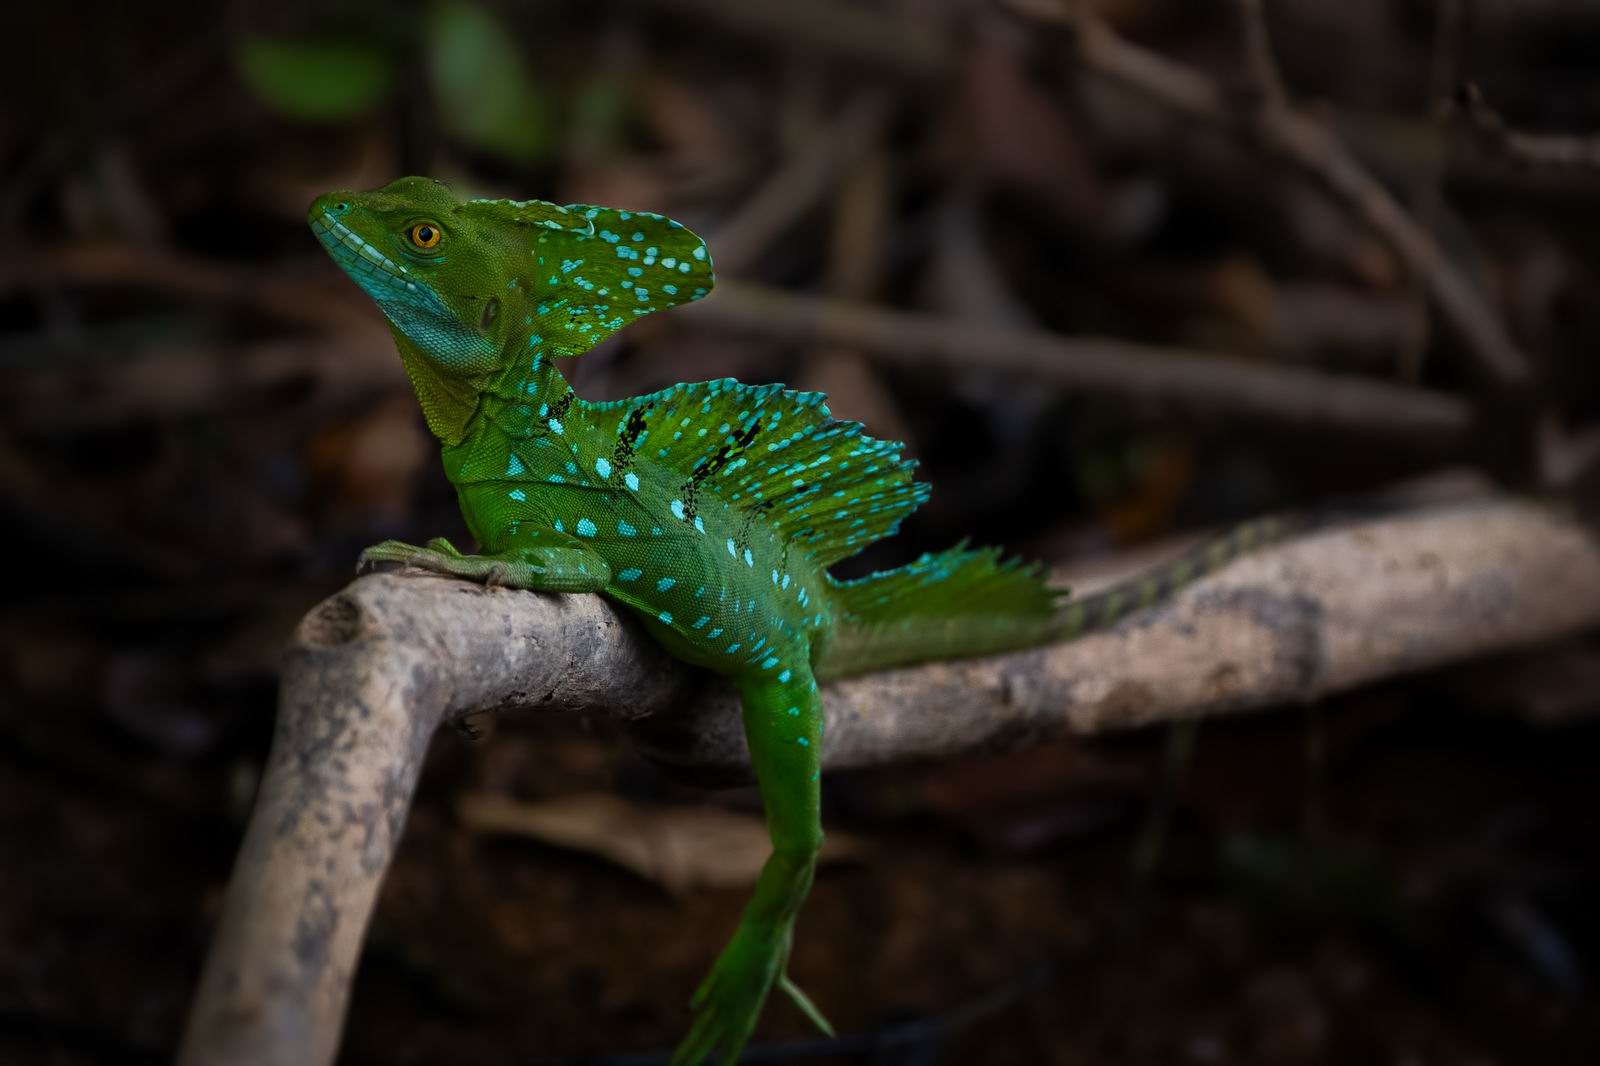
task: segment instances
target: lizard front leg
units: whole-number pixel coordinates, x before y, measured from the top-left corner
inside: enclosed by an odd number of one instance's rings
[[[714,1054],[723,1066],[734,1064],[752,1032],[773,986],[782,987],[817,1025],[831,1035],[831,1026],[785,974],[796,916],[809,891],[823,837],[820,820],[820,750],[824,712],[804,649],[796,649],[760,674],[734,677],[740,692],[747,740],[761,793],[773,847],[737,929],[691,1001],[697,1013],[691,1030],[674,1054],[671,1066],[697,1066]]]
[[[495,553],[465,556],[444,538],[433,538],[424,548],[391,539],[362,551],[356,569],[382,562],[393,562],[494,585],[551,592],[598,592],[610,582],[611,571],[603,557],[576,542],[540,544],[523,535]]]

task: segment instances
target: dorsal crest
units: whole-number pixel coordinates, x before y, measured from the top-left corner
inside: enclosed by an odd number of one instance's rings
[[[529,234],[528,253],[532,258],[527,285],[537,346],[558,358],[581,355],[640,316],[704,298],[715,284],[712,263],[703,240],[681,224],[658,214],[579,204],[562,206],[543,201],[477,200],[460,205],[458,216],[525,228]]]
[[[641,458],[672,470],[682,479],[678,496],[673,502],[674,517],[693,523],[699,498],[708,494],[748,513],[819,564],[830,565],[895,532],[900,522],[927,498],[927,487],[913,480],[914,462],[901,457],[902,444],[866,437],[860,424],[832,419],[821,393],[790,391],[779,385],[747,386],[731,379],[674,386],[656,393],[591,407],[599,415],[614,414],[617,437],[631,437],[630,448]]]

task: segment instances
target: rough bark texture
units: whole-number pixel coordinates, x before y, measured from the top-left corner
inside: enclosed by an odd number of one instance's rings
[[[414,574],[364,577],[314,609],[298,629],[285,665],[277,736],[185,1038],[181,1063],[284,1066],[331,1062],[364,929],[401,828],[429,736],[440,721],[484,710],[518,708],[605,713],[629,721],[644,748],[663,761],[701,773],[736,774],[746,759],[733,696],[722,683],[679,666],[598,596],[541,596]],[[1600,548],[1587,533],[1547,508],[1521,501],[1493,500],[1340,527],[1260,551],[1108,632],[1029,652],[981,660],[935,664],[836,683],[824,690],[829,713],[824,762],[834,768],[1021,744],[1066,731],[1086,733],[1302,700],[1402,673],[1551,639],[1600,622]]]

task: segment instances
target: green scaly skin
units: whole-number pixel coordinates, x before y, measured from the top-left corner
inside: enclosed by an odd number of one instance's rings
[[[465,556],[441,538],[421,547],[390,541],[366,550],[361,563],[394,562],[488,583],[543,591],[599,593],[629,608],[675,657],[730,676],[742,697],[744,725],[774,848],[737,930],[692,1001],[697,1016],[673,1063],[736,1062],[773,987],[781,987],[826,1032],[828,1023],[784,974],[798,911],[809,891],[822,838],[819,791],[823,712],[816,681],[926,660],[993,653],[1061,640],[1107,625],[1286,529],[1273,519],[1243,526],[1155,575],[1074,603],[1044,584],[1037,567],[1001,560],[998,550],[955,548],[858,581],[836,582],[826,568],[889,534],[927,497],[896,443],[867,438],[858,424],[832,420],[821,395],[721,381],[687,384],[609,404],[577,399],[552,360],[582,354],[636,317],[706,296],[713,284],[710,258],[698,236],[655,213],[529,201],[457,200],[440,182],[412,176],[371,192],[334,192],[318,198],[309,211],[310,226],[336,263],[374,299],[388,323],[480,553]]]

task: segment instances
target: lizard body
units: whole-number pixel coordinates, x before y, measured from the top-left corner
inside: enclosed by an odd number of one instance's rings
[[[824,718],[817,681],[930,659],[986,654],[1062,640],[1115,621],[1284,530],[1273,519],[1246,524],[1159,573],[1074,603],[1046,585],[1037,568],[962,546],[856,581],[837,581],[827,568],[892,532],[927,496],[897,444],[869,438],[859,424],[832,420],[821,394],[721,381],[686,384],[612,403],[589,403],[574,395],[553,360],[581,354],[638,316],[705,296],[714,285],[710,257],[698,236],[661,215],[538,201],[458,200],[431,178],[404,178],[374,192],[330,192],[311,205],[309,224],[336,263],[376,301],[388,323],[480,553],[465,556],[440,538],[420,547],[389,541],[364,551],[363,562],[394,561],[478,580],[543,591],[596,592],[627,606],[674,656],[731,677],[741,696],[744,725],[774,848],[733,938],[694,997],[697,1016],[673,1062],[736,1061],[773,986],[782,987],[821,1027],[827,1024],[784,974],[796,914],[810,887],[821,839],[819,777]]]

